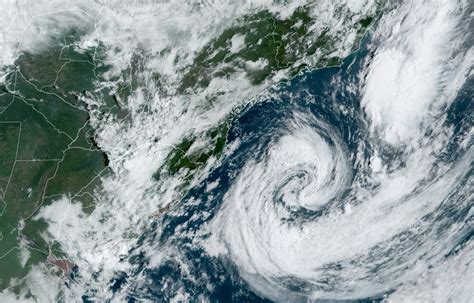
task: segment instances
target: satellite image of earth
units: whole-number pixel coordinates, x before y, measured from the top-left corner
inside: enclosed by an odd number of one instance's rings
[[[0,0],[0,302],[358,302],[430,302],[474,303],[474,2],[470,0]]]

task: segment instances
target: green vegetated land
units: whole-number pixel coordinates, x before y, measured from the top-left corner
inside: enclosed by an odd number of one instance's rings
[[[218,158],[224,150],[225,145],[229,128],[230,120],[226,120],[221,124],[207,132],[204,137],[205,143],[202,147],[194,150],[192,148],[193,144],[199,141],[194,137],[188,137],[183,139],[178,145],[174,146],[166,158],[165,163],[154,175],[155,180],[159,181],[162,176],[174,176],[181,173],[183,178],[183,183],[179,189],[181,191],[185,190],[187,186],[199,169],[208,163],[208,161],[211,157]]]
[[[181,90],[198,89],[207,87],[212,79],[216,77],[228,77],[238,71],[244,71],[252,84],[260,84],[280,70],[289,69],[290,74],[296,74],[310,63],[311,67],[324,67],[338,65],[343,59],[332,55],[337,46],[337,42],[346,38],[340,35],[330,35],[329,29],[315,35],[313,25],[317,21],[310,15],[310,7],[300,7],[289,17],[282,20],[268,11],[263,11],[245,16],[234,26],[224,30],[220,36],[213,40],[197,54],[193,66],[188,70],[181,83]],[[372,24],[376,14],[359,19],[353,24],[347,23],[356,28],[357,34],[356,45],[368,26]],[[308,58],[307,62],[302,62],[301,58]],[[347,22],[353,23],[348,18]]]
[[[46,230],[47,226],[46,222],[35,219],[39,207],[49,203],[65,194],[74,201],[82,203],[83,209],[88,212],[94,207],[93,194],[94,187],[99,186],[99,176],[106,172],[107,160],[105,154],[98,149],[94,139],[85,105],[78,97],[95,89],[94,84],[102,67],[98,66],[94,57],[96,49],[81,50],[72,42],[47,49],[36,54],[24,53],[19,56],[13,66],[8,67],[7,81],[0,88],[0,269],[1,276],[0,290],[7,288],[13,278],[20,278],[26,274],[35,263],[45,262],[50,250],[58,257],[65,257],[57,243],[47,243],[42,235]],[[108,96],[105,100],[112,102],[112,97]]]

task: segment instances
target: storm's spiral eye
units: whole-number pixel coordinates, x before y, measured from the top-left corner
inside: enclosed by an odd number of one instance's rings
[[[289,126],[288,130],[268,146],[262,159],[252,159],[243,169],[237,191],[241,190],[237,195],[245,194],[242,198],[245,204],[252,202],[246,200],[257,201],[274,208],[284,213],[297,211],[301,209],[305,211],[319,211],[329,206],[335,199],[340,198],[350,178],[351,172],[348,167],[348,162],[336,134],[325,128],[312,126],[303,120],[294,122]],[[317,131],[324,132],[321,136]]]
[[[291,129],[289,133],[281,137],[269,150],[263,163],[252,165],[251,171],[261,170],[260,180],[265,181],[261,188],[257,189],[248,184],[253,192],[258,193],[256,199],[262,199],[267,200],[268,191],[272,191],[271,199],[276,203],[280,203],[289,210],[296,210],[301,209],[317,211],[325,207],[336,198],[340,198],[340,194],[346,185],[351,173],[348,168],[346,158],[337,141],[329,142],[308,126],[296,126]]]

